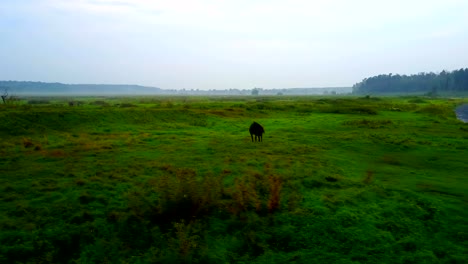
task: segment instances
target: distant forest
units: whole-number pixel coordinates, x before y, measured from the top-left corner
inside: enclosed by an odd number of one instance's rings
[[[435,95],[439,93],[453,93],[468,92],[468,68],[464,69],[450,71],[443,71],[438,74],[432,72],[428,73],[421,73],[413,75],[401,75],[385,74],[367,78],[353,86],[353,93],[358,94],[378,94],[387,93],[391,94],[402,93],[420,93],[422,92],[431,95]]]
[[[136,85],[122,85],[100,84],[73,84],[53,83],[22,81],[0,81],[0,93],[8,90],[9,94],[20,95],[28,94],[33,95],[42,95],[65,94],[83,95],[94,94],[100,94],[104,95],[109,94],[121,95],[142,94],[153,94],[158,92],[162,89],[155,87],[148,87]]]
[[[172,89],[163,89],[155,87],[151,87],[136,85],[89,84],[74,84],[52,83],[24,81],[0,81],[0,93],[6,92],[14,96],[23,95],[309,95],[328,94],[332,95],[341,94],[349,94],[351,91],[351,87],[334,87],[312,88],[291,88],[265,89],[261,88],[245,89],[203,90],[195,89],[182,89],[178,90]]]

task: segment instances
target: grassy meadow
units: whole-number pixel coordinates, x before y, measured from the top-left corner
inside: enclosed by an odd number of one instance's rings
[[[436,99],[412,97],[273,97],[85,97],[72,99],[81,102],[79,106],[68,106],[69,97],[27,98],[12,105],[0,105],[0,263],[467,263],[468,256],[468,124],[457,120],[453,110],[457,105],[468,103],[468,99]],[[254,120],[265,127],[263,142],[251,142],[248,127]]]

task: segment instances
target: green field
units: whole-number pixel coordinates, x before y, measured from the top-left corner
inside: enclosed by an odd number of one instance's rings
[[[468,263],[468,124],[457,120],[453,110],[457,105],[468,103],[468,99],[437,99],[410,97],[377,98],[369,97],[276,97],[137,97],[77,98],[83,105],[70,107],[67,98],[27,98],[12,105],[0,105],[0,263]],[[266,131],[261,142],[251,142],[248,127],[254,121],[262,124]]]

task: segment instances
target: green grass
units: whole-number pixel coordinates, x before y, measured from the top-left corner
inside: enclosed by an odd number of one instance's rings
[[[83,106],[69,107],[67,103],[71,98],[27,98],[19,104],[0,107],[0,263],[332,263],[465,263],[468,258],[468,179],[468,125],[456,119],[453,109],[468,100],[458,99],[403,97],[386,98],[282,97],[153,97],[77,98]],[[252,121],[262,124],[266,131],[262,142],[251,142],[248,128]]]

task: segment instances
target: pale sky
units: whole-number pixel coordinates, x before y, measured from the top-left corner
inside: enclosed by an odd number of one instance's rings
[[[380,74],[414,74],[424,72],[459,69],[468,67],[468,0],[393,0],[389,1],[367,0],[225,0],[166,0],[0,0],[0,80],[37,81],[71,83],[137,84],[169,89],[250,89],[254,87],[273,88],[351,86],[364,78]]]

